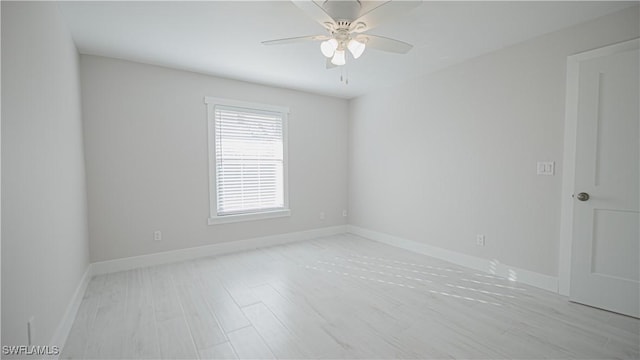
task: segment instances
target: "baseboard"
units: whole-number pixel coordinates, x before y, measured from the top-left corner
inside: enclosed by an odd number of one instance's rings
[[[503,277],[510,280],[533,286],[549,291],[558,293],[558,279],[559,278],[503,264],[496,260],[490,260],[436,247],[406,239],[383,233],[351,225],[347,225],[347,232],[356,235],[410,251],[426,255],[476,270]]]
[[[50,342],[50,346],[59,346],[61,352],[69,334],[83,298],[87,287],[93,275],[92,272],[92,265],[90,263],[82,277],[67,307],[63,317],[56,330]],[[46,357],[57,359],[58,355],[53,357]]]
[[[93,275],[97,275],[122,271],[138,268],[188,260],[203,257],[219,255],[288,243],[341,234],[346,233],[346,225],[342,225],[309,230],[234,241],[170,251],[138,256],[98,262],[92,263],[92,271]]]

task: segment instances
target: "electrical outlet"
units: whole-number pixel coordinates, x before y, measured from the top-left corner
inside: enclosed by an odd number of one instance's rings
[[[154,241],[161,241],[162,239],[162,232],[158,230],[154,232]]]
[[[325,220],[325,212],[320,212],[319,217],[320,220]]]
[[[481,234],[478,234],[476,237],[476,245],[479,246],[485,246],[485,236]]]
[[[342,211],[342,215],[343,217],[347,217],[347,210],[346,209]]]

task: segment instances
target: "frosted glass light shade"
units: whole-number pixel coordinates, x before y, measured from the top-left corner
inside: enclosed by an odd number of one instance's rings
[[[356,40],[352,39],[353,40],[350,40],[347,47],[355,59],[359,58],[362,54],[364,51],[366,46],[365,43],[360,42]]]
[[[344,50],[336,50],[333,57],[331,61],[332,64],[339,66],[343,65],[346,63],[345,52]]]
[[[332,38],[332,39],[325,41],[322,42],[320,46],[321,50],[322,53],[325,57],[330,58],[334,55],[334,53],[338,46],[338,44],[337,40]]]

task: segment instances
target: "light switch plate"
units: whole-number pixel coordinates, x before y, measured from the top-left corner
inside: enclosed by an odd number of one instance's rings
[[[551,161],[552,162],[537,162],[537,175],[554,175],[555,166],[555,162]]]

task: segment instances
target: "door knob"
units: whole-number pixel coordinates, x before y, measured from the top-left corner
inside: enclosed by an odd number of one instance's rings
[[[589,200],[590,197],[588,193],[582,192],[578,194],[576,196],[579,201],[585,201]]]

